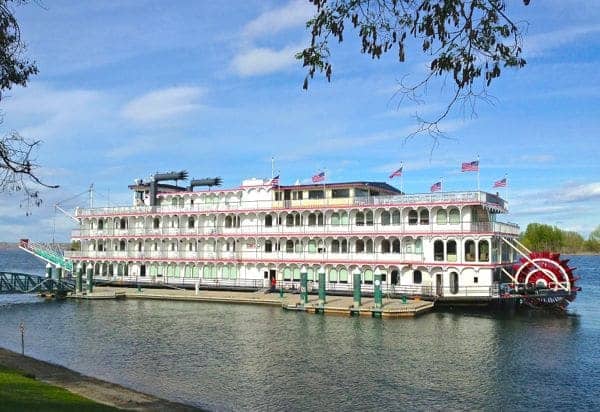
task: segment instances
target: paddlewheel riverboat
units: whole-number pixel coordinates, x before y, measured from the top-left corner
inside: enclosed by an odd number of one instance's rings
[[[182,287],[255,289],[265,288],[298,289],[302,272],[307,273],[309,288],[316,290],[320,272],[325,274],[327,293],[352,293],[353,273],[360,273],[363,293],[372,293],[374,279],[380,279],[383,292],[390,296],[417,296],[442,302],[477,304],[509,299],[534,305],[564,305],[573,299],[577,290],[572,272],[567,263],[555,254],[530,252],[518,242],[519,228],[516,224],[500,222],[496,218],[507,211],[507,203],[499,195],[480,191],[406,194],[386,183],[369,181],[281,186],[271,179],[250,179],[233,189],[219,189],[220,178],[193,180],[186,186],[177,185],[188,177],[186,171],[154,175],[148,182],[137,180],[130,188],[133,192],[133,205],[124,207],[78,208],[74,214],[81,227],[71,234],[81,250],[67,252],[66,257],[84,272],[92,272],[94,280],[136,284],[156,284]]]

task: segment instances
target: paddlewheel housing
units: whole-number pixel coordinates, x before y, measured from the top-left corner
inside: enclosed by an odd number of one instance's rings
[[[564,309],[575,297],[580,288],[576,286],[577,277],[573,273],[574,269],[568,266],[569,259],[561,259],[559,253],[546,252],[532,252],[525,256],[521,257],[520,261],[513,266],[513,271],[516,282],[515,288],[517,293],[523,297],[523,302],[529,306],[538,308],[549,307]]]

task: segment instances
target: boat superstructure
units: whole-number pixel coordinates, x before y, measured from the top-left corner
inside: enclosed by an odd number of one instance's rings
[[[506,202],[496,194],[477,191],[407,194],[386,183],[366,181],[285,186],[273,185],[272,179],[248,179],[234,189],[183,187],[156,180],[148,182],[138,181],[130,187],[134,194],[133,205],[124,207],[78,208],[75,214],[81,225],[71,236],[80,243],[80,250],[67,252],[67,257],[76,264],[92,270],[95,279],[142,283],[212,286],[238,288],[260,288],[267,287],[298,288],[302,271],[307,271],[309,283],[316,287],[319,272],[325,272],[328,292],[348,292],[352,290],[352,273],[360,270],[363,292],[372,291],[375,271],[382,273],[382,286],[385,293],[432,297],[437,299],[479,302],[496,298],[502,294],[501,286],[518,258],[512,243],[519,235],[518,225],[496,221],[497,216],[508,211]],[[167,180],[183,180],[187,173],[158,174]],[[199,184],[213,186],[219,183],[213,179],[202,179]]]

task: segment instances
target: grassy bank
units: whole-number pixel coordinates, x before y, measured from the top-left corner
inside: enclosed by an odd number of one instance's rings
[[[0,411],[117,411],[118,409],[94,402],[81,396],[72,393],[62,388],[56,387],[36,380],[31,377],[26,376],[20,372],[0,366]]]

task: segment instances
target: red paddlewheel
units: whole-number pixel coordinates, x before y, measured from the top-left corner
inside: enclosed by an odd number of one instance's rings
[[[576,292],[580,290],[575,284],[578,278],[573,275],[574,268],[568,266],[569,259],[560,259],[560,254],[545,251],[543,252],[531,252],[528,257],[522,257],[519,262],[513,267],[517,283],[524,285],[531,295],[525,299],[526,303],[533,307],[544,307],[551,306],[565,308],[569,303],[575,299]]]

